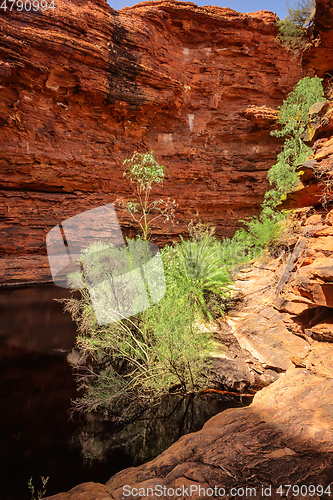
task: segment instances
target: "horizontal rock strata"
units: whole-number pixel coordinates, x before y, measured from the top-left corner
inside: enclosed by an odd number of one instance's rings
[[[56,10],[36,13],[2,12],[0,20],[0,121],[2,144],[0,159],[0,219],[1,241],[0,283],[49,281],[44,237],[51,228],[65,219],[85,210],[133,196],[133,189],[123,181],[121,163],[136,151],[154,150],[156,158],[166,169],[166,181],[153,192],[153,196],[174,199],[179,205],[175,225],[160,223],[154,225],[153,232],[159,244],[163,244],[179,233],[185,233],[189,220],[198,218],[215,223],[219,235],[231,235],[240,219],[257,209],[267,188],[266,172],[274,162],[282,143],[269,135],[275,110],[303,74],[298,59],[277,42],[276,15],[266,11],[243,15],[227,8],[201,7],[185,2],[147,2],[118,12],[111,9],[104,0],[58,0]],[[136,231],[129,217],[118,211],[122,227],[127,234]]]

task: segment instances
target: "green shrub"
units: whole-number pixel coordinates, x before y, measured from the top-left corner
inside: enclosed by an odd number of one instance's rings
[[[315,78],[305,77],[298,82],[294,89],[288,96],[279,109],[278,120],[281,126],[280,130],[271,131],[271,135],[277,137],[285,137],[283,151],[278,155],[276,164],[272,166],[268,173],[268,179],[275,189],[268,191],[265,195],[265,200],[263,206],[264,210],[277,205],[286,194],[289,191],[298,183],[298,177],[296,171],[296,166],[304,161],[309,155],[311,151],[302,141],[301,137],[307,125],[308,119],[308,113],[311,106],[323,98],[322,78],[314,77]]]
[[[306,43],[304,38],[305,30],[300,26],[286,19],[287,20],[283,20],[277,21],[277,25],[279,30],[278,38],[282,45],[288,49],[292,51],[297,52],[305,47]]]
[[[131,159],[125,159],[123,163],[124,169],[124,178],[129,180],[130,184],[134,184],[137,197],[126,202],[119,202],[120,206],[128,212],[140,229],[144,240],[149,239],[152,223],[160,217],[164,217],[166,221],[174,219],[174,212],[177,206],[175,201],[159,199],[159,200],[150,201],[151,192],[153,185],[163,183],[165,175],[165,169],[155,160],[153,150],[149,153],[142,154],[138,152],[134,153]]]
[[[312,14],[315,7],[315,0],[299,0],[295,7],[288,6],[288,14],[285,20],[278,21],[277,23],[279,30],[278,38],[283,46],[284,45],[288,49],[297,52],[305,47],[306,43],[306,37],[305,39],[306,30],[305,28],[311,21]]]
[[[283,151],[278,155],[276,164],[272,166],[268,173],[269,182],[274,188],[265,193],[261,214],[253,217],[243,222],[246,227],[237,231],[231,240],[223,239],[221,246],[224,260],[230,270],[238,264],[259,256],[265,248],[278,242],[283,230],[283,225],[285,218],[284,214],[275,210],[276,206],[285,198],[287,193],[296,186],[298,179],[296,167],[308,157],[311,151],[304,143],[301,137],[307,125],[309,108],[316,102],[320,101],[323,95],[322,80],[317,77],[305,77],[297,83],[294,90],[287,97],[279,109],[278,120],[281,128],[270,133],[276,137],[285,137]]]
[[[101,409],[123,418],[130,416],[141,407],[148,406],[170,392],[183,395],[198,392],[206,383],[209,367],[209,354],[212,349],[212,340],[210,335],[201,330],[200,325],[206,316],[213,319],[206,302],[215,310],[218,303],[217,297],[222,301],[227,300],[229,290],[226,285],[231,282],[228,273],[221,267],[217,252],[213,250],[219,247],[213,236],[206,236],[198,240],[183,241],[173,246],[167,246],[160,252],[165,272],[166,294],[158,303],[133,317],[115,321],[105,326],[98,325],[87,288],[81,286],[81,299],[72,298],[65,301],[65,310],[70,312],[78,327],[77,347],[91,359],[91,367],[81,367],[78,381],[84,395],[74,402],[74,409],[88,411]],[[77,276],[71,276],[72,284],[79,283]],[[91,254],[91,248],[84,251],[84,259]]]
[[[224,238],[220,243],[220,258],[227,270],[231,273],[240,265],[257,258],[261,255],[264,249],[277,242],[282,230],[282,223],[284,219],[284,215],[271,209],[267,209],[258,216],[257,215],[242,221],[245,227],[237,230],[232,238]]]
[[[179,246],[179,254],[181,265],[179,269],[186,285],[186,292],[189,296],[190,300],[193,300],[202,309],[209,319],[213,319],[211,312],[207,309],[205,297],[211,294],[216,294],[226,299],[230,294],[227,285],[231,281],[228,272],[221,265],[220,253],[212,238],[207,236],[198,241],[190,240],[186,241],[181,238],[181,242]]]

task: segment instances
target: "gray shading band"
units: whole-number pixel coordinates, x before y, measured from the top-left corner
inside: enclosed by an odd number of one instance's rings
[[[139,240],[133,241],[129,240],[127,246],[124,240],[113,204],[109,204],[82,213],[68,219],[51,229],[47,236],[46,240],[49,263],[54,283],[59,287],[78,289],[86,287],[88,289],[98,324],[105,325],[135,315],[156,303],[164,296],[166,290],[162,260],[157,245],[150,242]]]

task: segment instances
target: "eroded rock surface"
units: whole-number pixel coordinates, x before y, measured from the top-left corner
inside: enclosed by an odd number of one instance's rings
[[[316,10],[312,26],[310,30],[312,40],[312,44],[308,46],[303,57],[303,63],[304,67],[314,69],[315,73],[320,77],[329,76],[326,72],[330,72],[333,66],[333,55],[332,51],[333,47],[333,12],[331,0],[316,0]]]
[[[154,191],[154,196],[175,199],[179,206],[176,216],[177,225],[155,224],[153,232],[161,244],[186,231],[188,222],[198,217],[215,223],[219,235],[232,234],[239,220],[253,212],[259,205],[267,188],[266,172],[274,162],[281,143],[269,135],[275,110],[303,74],[298,59],[277,42],[276,15],[266,11],[243,15],[227,8],[201,7],[185,2],[167,1],[149,2],[114,12],[105,1],[58,0],[56,10],[36,13],[2,12],[0,19],[0,121],[2,144],[0,163],[0,217],[1,243],[0,282],[50,281],[44,240],[48,231],[62,220],[88,209],[133,196],[132,188],[123,182],[121,164],[136,151],[154,150],[156,157],[166,168],[166,181]],[[130,218],[119,211],[120,221],[126,233],[134,230]]]
[[[322,209],[308,217],[303,213],[303,220],[298,221],[298,235],[305,243],[303,250],[291,269],[286,283],[279,297],[275,302],[276,307],[282,312],[290,314],[292,319],[288,328],[294,333],[320,341],[333,342],[333,225],[333,210]]]

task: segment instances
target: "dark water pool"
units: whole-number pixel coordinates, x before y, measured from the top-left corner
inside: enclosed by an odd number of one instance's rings
[[[28,500],[32,497],[26,484],[31,476],[39,488],[39,476],[50,476],[46,491],[49,495],[70,489],[78,483],[88,481],[105,482],[115,473],[123,468],[142,463],[154,457],[165,449],[182,434],[200,429],[207,419],[226,408],[241,405],[236,401],[220,401],[210,398],[179,401],[171,400],[166,403],[155,420],[143,419],[126,427],[116,427],[103,419],[101,415],[91,414],[86,417],[69,418],[70,401],[77,396],[76,387],[71,368],[67,358],[75,343],[75,327],[68,314],[63,314],[63,306],[53,299],[66,297],[67,291],[52,285],[41,285],[36,287],[0,289],[0,479],[2,500]],[[171,418],[160,418],[171,413]]]

